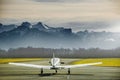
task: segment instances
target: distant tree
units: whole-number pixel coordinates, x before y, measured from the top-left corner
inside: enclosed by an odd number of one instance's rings
[[[120,57],[120,48],[112,49],[108,50],[96,48],[92,48],[86,49],[82,48],[76,49],[77,48],[70,49],[66,49],[62,48],[58,49],[44,48],[34,48],[30,47],[24,48],[20,47],[22,48],[17,48],[15,49],[11,48],[7,51],[0,49],[0,55],[1,59],[3,57],[12,57],[10,58],[15,57],[44,57],[51,58],[53,53],[54,53],[56,57],[65,58],[96,58],[111,57]]]

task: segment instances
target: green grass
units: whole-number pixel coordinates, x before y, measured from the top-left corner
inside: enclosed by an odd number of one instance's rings
[[[96,66],[102,66],[115,67],[120,67],[120,58],[94,58],[96,59],[90,58],[92,59],[83,59],[71,62],[71,64],[79,64],[92,63],[97,62],[101,62],[103,63]]]
[[[20,62],[29,61],[42,60],[42,58],[0,58],[0,64],[12,62]]]

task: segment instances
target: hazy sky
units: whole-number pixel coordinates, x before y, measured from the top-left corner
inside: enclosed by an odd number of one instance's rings
[[[20,20],[40,21],[38,20],[48,22],[52,24],[55,23],[67,23],[72,22],[76,23],[83,22],[107,22],[114,23],[115,21],[115,24],[111,25],[109,28],[107,27],[108,32],[110,30],[119,32],[120,30],[119,19],[120,21],[120,0],[0,0],[0,17],[1,21],[8,20],[14,21],[15,20]],[[75,29],[79,29],[78,25]],[[99,27],[98,28],[99,30]]]

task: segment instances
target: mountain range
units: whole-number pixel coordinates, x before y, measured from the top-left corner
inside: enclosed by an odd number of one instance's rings
[[[32,24],[28,22],[24,22],[20,25],[11,24],[9,25],[2,25],[4,24],[0,23],[0,48],[3,49],[15,48],[22,47],[28,47],[28,46],[32,47],[36,47],[53,48],[97,48],[108,49],[115,48],[119,47],[120,43],[120,33],[106,32],[105,31],[99,32],[91,31],[90,33],[88,30],[76,32],[77,33],[72,32],[72,30],[71,28],[57,27],[57,28],[49,26],[41,22],[35,23],[37,24]]]

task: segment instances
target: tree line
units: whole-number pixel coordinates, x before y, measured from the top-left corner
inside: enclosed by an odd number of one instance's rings
[[[8,50],[4,50],[0,49],[0,58],[17,58],[24,57],[22,58],[32,57],[30,58],[37,57],[35,58],[43,57],[48,58],[52,57],[53,52],[54,53],[56,57],[63,58],[106,58],[113,57],[117,58],[118,57],[119,59],[120,55],[120,48],[105,50],[107,49],[92,48],[87,49],[83,48],[75,49],[76,48],[70,49],[66,49],[62,48],[58,49],[46,48],[36,48],[30,47],[24,48],[20,47],[22,48],[14,48],[16,49],[11,48]]]

